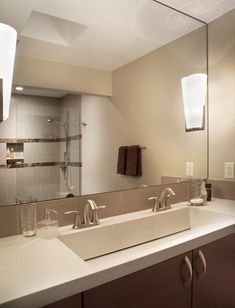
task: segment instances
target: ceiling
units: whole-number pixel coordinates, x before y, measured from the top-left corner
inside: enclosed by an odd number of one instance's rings
[[[19,42],[17,49],[17,54],[52,61],[111,71],[141,56],[202,26],[203,24],[167,8],[151,0],[19,0],[0,0],[0,22],[9,24],[17,30]],[[204,21],[209,22],[235,8],[235,0],[161,0],[166,4]]]

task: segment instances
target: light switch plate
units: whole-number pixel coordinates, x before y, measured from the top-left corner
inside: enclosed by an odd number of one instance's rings
[[[231,179],[235,178],[234,177],[234,162],[225,162],[224,165],[224,178]]]
[[[186,162],[186,176],[193,176],[194,172],[194,169],[193,171],[194,167],[194,163],[192,162]]]

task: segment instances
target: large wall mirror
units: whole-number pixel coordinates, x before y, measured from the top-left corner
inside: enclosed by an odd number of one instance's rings
[[[0,124],[0,205],[15,204],[17,200],[44,200],[155,185],[188,177],[207,178],[207,124],[203,130],[186,132],[181,82],[183,77],[195,74],[207,74],[207,28],[206,24],[154,1],[149,0],[109,1],[93,1],[81,0],[66,2],[33,0],[17,1],[9,0],[1,3],[0,21],[12,25],[18,32],[18,40],[14,78],[14,82],[9,119]],[[141,156],[142,170],[140,177],[117,173],[118,150],[121,146],[128,147],[138,145],[138,160]],[[16,86],[23,86],[23,91],[16,90]]]
[[[216,180],[231,181],[234,183],[233,190],[235,190],[235,178],[233,170],[234,169],[235,153],[235,68],[235,8],[229,12],[211,23],[209,29],[209,43],[210,85],[209,89],[210,97],[210,115],[209,119],[210,123],[209,136],[209,175],[211,179]]]

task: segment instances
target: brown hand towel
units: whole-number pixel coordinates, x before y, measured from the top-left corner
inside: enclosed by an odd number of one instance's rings
[[[129,176],[141,176],[142,174],[142,164],[141,153],[141,149],[139,145],[135,145],[133,146],[129,146],[127,149],[127,157],[126,168],[126,172],[125,174]]]
[[[119,146],[118,156],[117,169],[117,173],[120,174],[121,174],[125,175],[126,173],[126,167],[127,151],[127,146],[121,146],[120,148]]]

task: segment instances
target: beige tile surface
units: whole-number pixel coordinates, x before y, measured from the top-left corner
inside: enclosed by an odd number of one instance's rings
[[[69,225],[73,223],[73,215],[65,215],[64,212],[69,211],[75,210],[75,198],[68,198],[70,199],[55,200],[49,201],[39,202],[36,204],[37,218],[37,222],[43,219],[44,217],[44,212],[45,208],[53,209],[53,210],[57,211],[58,214],[52,214],[52,217],[58,220],[59,226]],[[22,233],[19,211],[18,210],[18,215],[19,233]]]
[[[68,199],[54,200],[50,201],[40,202],[37,204],[38,220],[42,219],[43,217],[44,209],[47,208],[55,210],[58,214],[53,216],[58,219],[59,225],[60,226],[68,225],[72,224],[74,219],[74,215],[65,215],[64,213],[68,211],[72,211],[76,210],[76,198],[66,198]]]
[[[235,181],[231,181],[213,180],[208,181],[212,184],[212,197],[215,197],[225,199],[235,200]]]
[[[17,207],[15,206],[1,206],[0,209],[0,237],[5,237],[17,234],[18,229],[17,226]]]
[[[107,207],[99,210],[99,218],[102,218],[112,216],[119,215],[122,213],[121,204],[122,193],[120,192],[115,192],[111,193],[99,194],[94,195],[78,197],[76,198],[77,202],[77,208],[80,213],[80,214],[82,218],[84,207],[85,205],[87,200],[90,199],[94,200],[98,206],[99,206],[103,205]]]
[[[175,203],[185,201],[188,199],[187,192],[187,183],[174,183],[170,184],[166,184],[158,186],[159,191],[161,192],[164,188],[168,187],[172,189],[175,193],[175,196],[171,196],[169,200],[170,203]]]
[[[149,201],[148,198],[156,196],[159,197],[161,192],[164,188],[168,187],[172,188],[176,195],[171,197],[169,200],[170,203],[174,203],[188,200],[187,195],[187,184],[185,183],[175,183],[173,184],[167,184],[156,186],[149,187],[145,188],[136,189],[125,191],[123,193],[123,213],[128,213],[134,211],[144,210],[145,209],[152,208],[153,204],[154,201]]]
[[[100,209],[99,217],[102,218],[145,209],[151,209],[153,205],[151,201],[148,201],[148,198],[154,196],[159,196],[161,191],[165,188],[168,187],[172,188],[176,194],[176,196],[169,199],[171,203],[179,202],[188,200],[190,198],[192,191],[192,182],[191,182],[169,184],[123,191],[117,192],[100,194],[84,196],[73,198],[40,202],[37,203],[37,221],[42,220],[45,207],[56,210],[58,213],[57,218],[60,226],[73,224],[74,216],[72,215],[64,215],[65,211],[79,210],[82,217],[85,204],[87,199],[91,198],[99,205],[105,205],[106,209]],[[10,236],[21,232],[21,223],[19,215],[18,206],[8,206],[4,207],[0,207],[0,237]],[[215,197],[230,199],[235,200],[235,182],[231,181],[220,181],[212,180],[212,196]]]
[[[122,209],[123,213],[127,213],[135,211],[143,210],[145,209],[152,208],[153,204],[153,202],[148,200],[149,197],[158,196],[158,189],[157,185],[152,187],[142,188],[129,190],[125,191],[122,192]]]

